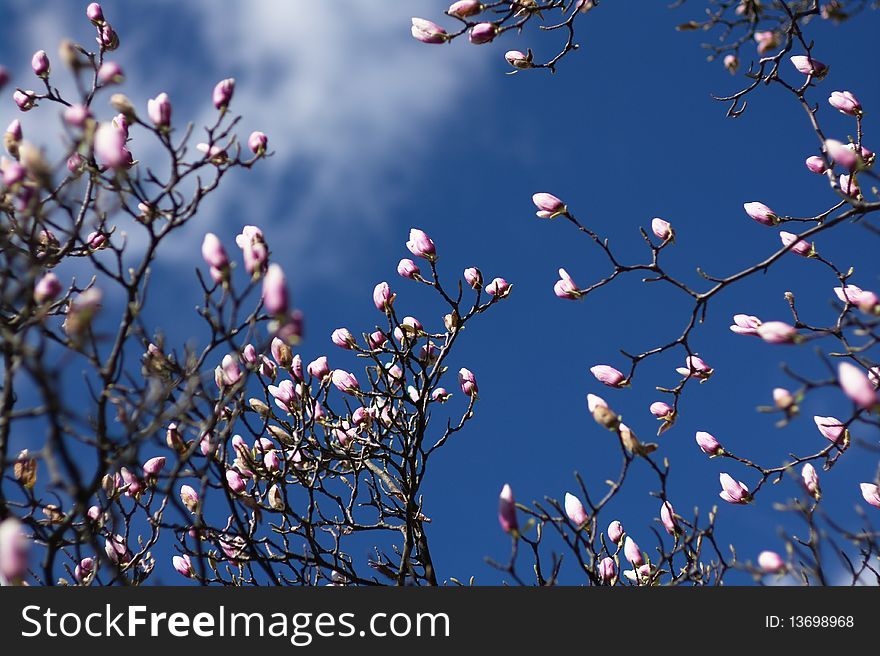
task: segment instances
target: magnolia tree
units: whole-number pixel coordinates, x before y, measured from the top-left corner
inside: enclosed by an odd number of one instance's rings
[[[55,65],[42,49],[32,57],[35,90],[19,87],[11,94],[22,113],[60,108],[65,134],[57,155],[16,119],[5,132],[2,166],[2,406],[0,429],[0,579],[4,584],[139,585],[173,572],[203,584],[398,585],[458,582],[434,567],[421,490],[432,458],[477,412],[478,378],[452,353],[466,325],[498,304],[516,303],[509,282],[468,267],[458,279],[438,270],[438,248],[425,232],[412,228],[397,270],[404,284],[419,286],[446,309],[423,323],[400,306],[388,281],[374,286],[375,324],[332,332],[336,353],[305,363],[295,349],[303,335],[303,314],[292,306],[284,271],[271,257],[271,236],[249,224],[237,235],[204,234],[201,265],[189,280],[204,296],[197,313],[205,328],[200,340],[178,348],[166,345],[161,325],[149,325],[145,311],[158,249],[199,214],[203,202],[234,169],[271,165],[267,135],[254,131],[242,145],[233,103],[234,79],[218,81],[211,98],[216,118],[198,131],[172,120],[172,99],[160,92],[140,109],[118,91],[125,75],[112,56],[121,41],[99,5],[93,2],[85,11],[96,33],[96,47],[64,41]],[[659,217],[640,231],[647,257],[627,263],[595,231],[577,219],[574,206],[545,191],[533,194],[538,217],[571,225],[608,262],[607,276],[583,288],[562,268],[553,291],[562,300],[580,300],[630,274],[673,288],[691,302],[678,338],[591,368],[597,387],[587,395],[587,412],[620,443],[620,467],[602,489],[590,489],[577,474],[565,498],[518,504],[509,485],[500,492],[498,519],[513,545],[509,557],[489,561],[509,583],[549,585],[562,576],[595,585],[720,584],[731,570],[811,584],[827,583],[829,562],[842,562],[854,581],[879,580],[880,537],[865,507],[860,528],[847,527],[823,510],[821,484],[860,494],[867,505],[880,508],[878,481],[836,480],[829,472],[844,457],[876,458],[877,446],[859,439],[859,431],[879,428],[876,347],[880,334],[880,298],[857,285],[850,265],[826,260],[814,240],[848,221],[866,225],[879,209],[873,153],[862,144],[864,115],[855,90],[827,90],[834,77],[805,33],[811,19],[842,21],[870,5],[866,2],[771,2],[714,0],[704,18],[678,27],[719,34],[709,53],[731,72],[750,60],[742,91],[720,99],[736,117],[763,85],[779,85],[805,114],[805,164],[828,189],[829,203],[810,217],[788,217],[755,200],[743,204],[747,216],[779,234],[780,248],[731,276],[676,277],[665,264],[675,256],[673,226]],[[687,409],[687,391],[697,383],[712,384],[712,353],[690,348],[713,297],[795,255],[826,271],[836,299],[837,319],[828,326],[806,324],[792,295],[784,318],[735,315],[731,331],[773,344],[820,344],[829,375],[815,380],[791,371],[792,389],[771,390],[781,425],[796,417],[805,396],[823,387],[841,389],[839,417],[815,417],[817,447],[776,462],[761,462],[725,447],[708,432],[696,433],[694,448],[729,465],[720,476],[720,498],[731,504],[759,503],[767,484],[790,485],[791,499],[779,509],[797,515],[808,528],[806,537],[788,536],[784,553],[765,551],[752,561],[716,539],[716,508],[680,515],[666,491],[671,467],[658,443],[641,441],[614,409],[616,391],[595,395],[600,384],[617,391],[630,385],[646,360],[670,356],[681,363],[644,403],[665,433]],[[543,63],[526,47],[504,55],[514,72],[555,68],[576,47],[576,27],[599,7],[592,0],[521,0],[484,3],[462,0],[447,8],[442,23],[414,17],[411,34],[422,43],[443,44],[462,36],[473,43],[563,35],[558,54]],[[605,510],[638,468],[653,472],[657,484],[644,494],[664,531],[624,524]],[[834,110],[852,117],[852,136],[825,135],[820,120]],[[13,452],[10,443],[28,434],[28,449]],[[240,256],[228,255],[233,237]]]

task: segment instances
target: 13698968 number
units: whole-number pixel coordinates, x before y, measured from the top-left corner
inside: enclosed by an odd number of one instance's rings
[[[854,627],[854,616],[840,616],[810,615],[802,616],[794,615],[789,617],[789,626],[793,628],[850,628]]]

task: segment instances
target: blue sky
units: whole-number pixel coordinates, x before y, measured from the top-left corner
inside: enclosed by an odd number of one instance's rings
[[[584,287],[608,273],[602,253],[565,224],[535,219],[530,197],[535,190],[556,193],[627,261],[646,257],[638,229],[657,215],[673,223],[678,240],[666,257],[671,269],[696,283],[695,266],[727,275],[778,249],[778,235],[745,217],[741,203],[757,199],[788,215],[812,215],[835,202],[828,188],[802,164],[818,147],[801,110],[777,88],[761,88],[741,119],[724,118],[725,107],[709,97],[738,89],[744,80],[705,60],[704,33],[677,33],[673,27],[702,11],[697,2],[672,12],[662,2],[640,3],[636,18],[629,3],[605,2],[580,23],[580,51],[569,56],[554,76],[541,71],[505,76],[504,50],[531,45],[540,57],[558,44],[550,36],[506,37],[491,45],[424,46],[409,38],[409,16],[441,17],[445,3],[429,0],[368,3],[342,0],[331,3],[230,2],[222,13],[213,2],[102,2],[123,41],[118,58],[129,75],[125,91],[140,105],[161,91],[169,91],[180,119],[205,117],[214,81],[232,75],[238,80],[234,109],[244,115],[242,131],[265,130],[278,156],[252,172],[238,173],[157,266],[152,317],[190,308],[199,301],[192,264],[204,231],[217,232],[230,250],[243,224],[260,224],[307,318],[303,360],[327,353],[335,366],[356,365],[328,341],[334,327],[368,332],[379,319],[369,297],[376,282],[387,279],[398,293],[397,309],[439,326],[438,307],[421,288],[394,273],[410,227],[422,227],[438,244],[441,274],[454,281],[466,266],[479,266],[487,277],[502,276],[515,285],[512,297],[467,330],[450,365],[475,370],[481,391],[476,419],[438,455],[424,489],[434,561],[441,575],[492,583],[501,581],[483,558],[505,559],[509,543],[495,519],[498,490],[508,481],[521,502],[573,491],[575,468],[594,492],[618,471],[618,448],[586,411],[585,394],[598,392],[645,439],[657,425],[648,412],[654,386],[675,384],[681,353],[646,362],[631,390],[600,389],[587,370],[596,363],[627,364],[617,350],[642,351],[679,335],[688,307],[671,291],[626,280],[576,304],[557,300],[551,291],[561,265]],[[712,380],[685,394],[680,420],[660,441],[673,466],[669,497],[682,515],[717,504],[719,470],[751,483],[751,473],[704,456],[693,442],[695,430],[707,430],[741,454],[776,465],[792,450],[802,453],[824,446],[811,415],[849,415],[850,403],[834,391],[808,398],[800,418],[782,431],[753,408],[768,403],[773,386],[792,386],[779,369],[783,359],[809,374],[824,374],[809,348],[789,349],[735,336],[726,329],[736,311],[776,320],[789,318],[783,292],[792,290],[810,323],[828,323],[835,316],[829,300],[835,282],[817,263],[790,256],[769,272],[717,298],[691,345],[717,370]],[[807,30],[832,73],[812,95],[828,134],[844,141],[853,124],[824,103],[831,90],[852,89],[868,110],[867,143],[871,146],[880,89],[870,67],[879,17],[870,12],[840,28],[816,21]],[[54,54],[59,37],[92,38],[79,2],[13,1],[0,28],[0,59],[25,86],[30,54],[40,47]],[[787,480],[752,506],[720,508],[719,543],[734,542],[743,557],[782,547],[776,528],[783,518],[771,506],[799,491]],[[841,267],[856,266],[855,284],[877,288],[876,245],[859,226],[847,225],[818,240],[819,251]],[[854,450],[823,478],[827,506],[846,522],[857,522],[858,481],[872,480],[877,457]],[[647,467],[637,467],[632,481],[603,517],[603,524],[617,517],[645,547],[658,509]],[[200,334],[195,314],[165,330],[178,344]],[[58,132],[28,115],[23,122],[50,138]],[[0,105],[0,125],[18,116],[10,101]],[[856,437],[876,442],[878,434],[865,431]]]

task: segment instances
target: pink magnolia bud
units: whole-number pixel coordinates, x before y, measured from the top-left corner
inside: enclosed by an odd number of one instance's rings
[[[849,441],[849,432],[840,420],[834,417],[813,416],[813,419],[820,433],[827,439],[836,444],[846,447]]]
[[[696,441],[701,450],[708,455],[713,456],[720,455],[724,453],[723,449],[719,442],[712,435],[707,432],[701,431],[696,432]]]
[[[182,502],[187,509],[194,514],[198,514],[200,507],[200,497],[193,487],[186,485],[182,485],[180,491],[180,497]]]
[[[259,359],[256,350],[252,344],[248,343],[242,350],[242,360],[248,365],[252,366],[258,363]]]
[[[738,314],[733,317],[734,325],[730,325],[730,330],[736,334],[745,335],[757,335],[757,330],[762,323],[760,319],[752,315]]]
[[[223,164],[228,161],[228,152],[220,146],[216,144],[198,143],[196,146],[196,150],[204,154],[205,159],[218,166]]]
[[[762,551],[758,557],[758,565],[764,573],[771,574],[780,573],[786,569],[786,564],[782,557],[778,553],[771,551]]]
[[[264,465],[267,471],[275,473],[281,470],[281,461],[276,450],[271,450],[264,455],[263,460]]]
[[[338,347],[346,349],[353,349],[356,345],[356,341],[354,337],[347,328],[336,328],[331,335],[331,341]]]
[[[483,9],[483,5],[477,0],[460,0],[454,3],[446,10],[448,15],[463,19],[469,17],[479,14]]]
[[[164,467],[166,463],[166,457],[158,456],[148,459],[143,465],[143,473],[145,478],[153,478],[157,477]]]
[[[598,381],[610,387],[619,388],[625,386],[626,378],[624,374],[610,365],[596,365],[591,367],[590,371]]]
[[[55,273],[49,272],[42,277],[37,283],[34,290],[34,298],[39,304],[55,298],[62,292],[62,286]]]
[[[880,486],[872,483],[860,483],[861,494],[866,502],[873,507],[880,508]]]
[[[476,25],[470,30],[469,39],[472,44],[483,44],[491,42],[499,32],[497,27],[494,23],[484,22]]]
[[[115,62],[104,62],[100,67],[97,74],[97,80],[102,85],[118,84],[124,82],[124,74],[120,65]]]
[[[478,388],[475,376],[468,368],[460,368],[458,375],[458,379],[461,390],[466,396],[475,397],[478,393]]]
[[[732,504],[746,504],[750,502],[752,498],[747,487],[741,482],[734,479],[726,473],[721,473],[719,477],[722,489],[719,495],[725,501]]]
[[[814,244],[801,239],[798,235],[784,231],[780,231],[780,237],[783,247],[790,248],[790,251],[804,257],[810,257],[815,256],[816,252]]]
[[[840,112],[846,114],[854,116],[858,116],[862,114],[862,106],[856,97],[850,91],[833,91],[828,100],[829,104]]]
[[[289,367],[292,362],[292,355],[290,347],[285,342],[276,336],[270,343],[270,351],[275,361],[280,367],[285,368]]]
[[[77,103],[66,108],[63,114],[64,121],[72,127],[81,128],[85,127],[91,116],[90,110],[84,106]]]
[[[699,356],[688,356],[685,363],[685,367],[676,368],[676,372],[683,376],[692,377],[704,380],[708,379],[714,373],[714,369],[710,367]]]
[[[286,279],[282,269],[277,263],[273,263],[268,268],[263,281],[262,294],[262,298],[265,309],[271,315],[282,315],[287,313],[288,307],[288,296]]]
[[[338,390],[344,393],[352,395],[356,395],[360,390],[359,384],[354,374],[340,369],[335,369],[331,375],[331,381]]]
[[[784,388],[774,388],[772,394],[776,407],[781,410],[789,410],[796,402],[795,398],[791,393],[791,392]]]
[[[63,327],[66,333],[73,337],[77,337],[89,328],[93,319],[101,309],[103,295],[100,289],[93,287],[78,294],[69,305],[66,318]]]
[[[660,218],[654,218],[651,225],[652,231],[657,237],[665,242],[673,240],[674,234],[670,223]]]
[[[185,554],[181,556],[177,555],[172,557],[172,564],[175,570],[184,577],[191,578],[194,576],[194,570],[192,566],[190,556]]]
[[[215,234],[211,233],[206,233],[202,243],[201,252],[203,258],[210,268],[212,278],[215,282],[219,282],[228,278],[229,270],[229,263],[227,255],[221,242]]]
[[[304,380],[303,371],[303,365],[301,356],[298,354],[293,357],[290,366],[290,370],[291,374],[295,380],[302,381]]]
[[[49,76],[50,68],[50,62],[46,52],[43,50],[38,50],[32,57],[31,63],[32,69],[35,75],[41,78],[46,78]]]
[[[124,132],[111,123],[101,123],[94,134],[93,146],[96,157],[100,163],[110,168],[116,169],[128,166],[131,161],[131,154],[126,147],[126,137]]]
[[[87,235],[85,242],[90,250],[95,251],[106,248],[109,244],[107,235],[98,231],[93,231]]]
[[[544,192],[540,192],[532,195],[532,200],[538,211],[536,214],[539,218],[547,218],[551,219],[567,213],[567,207],[564,202],[557,197],[549,193]]]
[[[163,92],[153,99],[149,99],[147,105],[147,112],[148,116],[155,126],[160,128],[164,128],[170,125],[172,106],[168,94]]]
[[[397,270],[400,276],[410,279],[416,279],[416,277],[420,275],[420,269],[411,259],[405,258],[400,260]]]
[[[828,73],[829,67],[823,63],[815,59],[802,55],[795,55],[790,57],[790,61],[799,72],[805,75],[810,75],[818,79],[823,79]]]
[[[321,356],[312,361],[307,368],[308,373],[313,377],[319,380],[322,380],[331,372],[328,364],[328,358],[325,356]]]
[[[606,531],[608,537],[614,544],[619,544],[624,535],[624,528],[620,521],[614,520],[609,525]]]
[[[485,290],[488,295],[496,297],[500,299],[504,298],[509,295],[512,287],[512,285],[502,278],[498,277],[493,279],[490,283],[486,285]]]
[[[834,139],[826,139],[824,143],[825,151],[832,160],[837,164],[849,170],[853,170],[863,165],[860,154],[856,152],[852,144],[846,144]]]
[[[505,59],[512,67],[519,69],[527,69],[532,68],[533,55],[530,49],[527,53],[517,50],[510,50],[505,53]]]
[[[871,291],[864,291],[860,296],[858,305],[860,310],[867,314],[880,314],[880,296]]]
[[[226,354],[221,361],[221,366],[223,373],[224,382],[228,385],[233,385],[241,379],[242,375],[238,360],[237,358],[230,354]]]
[[[628,536],[624,539],[624,554],[628,561],[635,567],[639,567],[645,564],[643,555],[637,543]]]
[[[242,251],[243,255],[245,270],[250,274],[253,279],[258,279],[265,271],[267,267],[269,255],[267,245],[262,232],[257,226],[247,225],[242,229],[242,233],[236,236],[236,243]]]
[[[757,46],[757,52],[760,54],[765,54],[771,51],[779,45],[779,38],[776,32],[770,31],[761,31],[755,32],[754,36]]]
[[[579,499],[570,493],[566,493],[564,499],[564,506],[566,514],[569,519],[575,526],[580,527],[587,523],[589,517],[587,511]]]
[[[817,501],[819,501],[821,497],[821,493],[818,476],[816,471],[812,464],[808,463],[805,463],[801,471],[802,480],[805,488],[812,497]]]
[[[78,582],[82,583],[88,579],[93,573],[95,569],[95,561],[92,557],[87,557],[82,559],[78,565],[76,566],[74,576]]]
[[[233,469],[226,469],[226,485],[234,494],[240,494],[247,489],[247,484],[238,472]]]
[[[431,397],[432,401],[444,403],[450,399],[452,395],[446,389],[442,387],[438,387],[432,392]]]
[[[614,560],[608,556],[602,559],[599,565],[598,574],[601,580],[607,583],[614,579],[616,573]]]
[[[425,232],[415,228],[411,228],[409,235],[409,241],[406,242],[406,247],[413,255],[430,260],[436,260],[436,254],[435,245]]]
[[[425,19],[414,17],[410,20],[412,24],[411,33],[413,37],[423,43],[430,44],[440,44],[444,43],[449,39],[448,35],[444,29],[432,21]]]
[[[103,14],[101,4],[94,2],[88,5],[86,9],[86,16],[92,23],[99,24],[103,23],[105,19]]]
[[[848,362],[842,362],[839,366],[839,382],[841,387],[844,392],[855,404],[864,409],[868,409],[872,408],[878,404],[878,397],[877,392],[868,377],[861,369]]]
[[[24,578],[27,573],[28,565],[28,553],[30,544],[23,531],[21,523],[13,517],[0,521],[0,577],[9,582],[16,582]]]
[[[723,59],[723,65],[728,71],[731,75],[735,74],[739,66],[739,61],[737,57],[733,54],[727,54]]]
[[[81,172],[84,161],[81,155],[77,153],[73,153],[66,161],[66,167],[71,174],[77,174]]]
[[[672,535],[677,534],[680,530],[676,521],[674,509],[670,502],[667,500],[661,505],[660,516],[661,522],[668,534]]]
[[[17,157],[17,150],[13,146],[17,145],[23,140],[23,133],[20,121],[16,118],[8,126],[4,135],[4,145],[9,153],[12,157]]]
[[[657,419],[668,419],[673,412],[673,408],[664,402],[658,401],[651,404],[649,410]]]
[[[514,533],[518,531],[518,523],[516,513],[515,501],[512,490],[509,484],[505,484],[502,489],[499,498],[498,519],[503,531],[507,533]]]
[[[779,222],[779,217],[766,205],[756,201],[744,203],[743,206],[747,214],[754,220],[763,225],[772,226]]]
[[[36,101],[37,101],[35,93],[31,90],[25,90],[17,89],[13,94],[13,99],[20,111],[25,112],[30,110],[36,106]]]
[[[562,299],[573,300],[578,300],[582,298],[583,294],[571,277],[565,269],[560,268],[558,272],[561,279],[554,284],[554,292],[556,296]]]
[[[227,108],[233,96],[235,85],[235,78],[227,78],[217,83],[213,89],[212,98],[213,103],[216,109],[223,110]]]
[[[27,176],[27,171],[22,165],[17,162],[10,162],[3,160],[3,182],[7,187],[11,187],[25,180]]]
[[[858,200],[861,196],[860,187],[856,178],[854,175],[846,174],[839,175],[838,184],[841,192],[850,197]]]
[[[789,344],[796,343],[799,338],[796,328],[784,322],[778,321],[770,321],[761,324],[757,329],[757,335],[766,342],[772,344]]]
[[[118,35],[109,24],[105,22],[99,29],[96,41],[102,49],[109,51],[116,50],[119,46],[119,40]]]
[[[812,172],[818,174],[822,174],[827,171],[827,167],[823,158],[815,155],[807,158],[805,162],[806,167]]]
[[[598,396],[593,394],[587,394],[587,400],[588,408],[590,413],[594,413],[596,409],[601,407],[608,408],[608,404],[605,400]]]
[[[376,308],[381,312],[386,312],[390,310],[393,304],[396,294],[392,293],[387,282],[380,282],[375,286],[373,293],[373,301]]]
[[[464,270],[463,276],[468,285],[474,289],[478,289],[482,286],[483,280],[481,271],[475,267],[471,267]]]
[[[367,337],[368,343],[371,349],[378,349],[382,347],[388,340],[388,338],[382,330],[376,330]]]
[[[847,285],[844,287],[838,287],[833,290],[839,300],[844,303],[848,302],[854,305],[859,305],[863,291],[862,289],[855,285]]]
[[[250,135],[247,142],[249,148],[255,155],[260,156],[264,155],[266,153],[268,142],[268,138],[266,134],[260,131],[253,131]]]

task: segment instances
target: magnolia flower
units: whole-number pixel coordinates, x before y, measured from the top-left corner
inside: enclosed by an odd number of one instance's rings
[[[696,441],[701,450],[708,455],[713,456],[721,455],[723,453],[723,449],[719,442],[709,432],[699,431],[696,434]]]
[[[764,573],[771,574],[780,573],[786,569],[786,564],[782,557],[778,553],[771,551],[762,551],[758,557],[758,565]]]
[[[573,300],[577,300],[581,298],[583,294],[566,270],[561,267],[558,271],[560,278],[554,285],[554,292],[556,296],[562,299]]]
[[[778,215],[766,205],[760,202],[754,201],[745,203],[743,206],[747,214],[754,220],[763,225],[772,226],[778,223],[779,219]]]
[[[670,241],[674,238],[674,233],[670,223],[660,218],[654,218],[651,225],[653,233],[660,239],[665,242]]]
[[[679,532],[679,528],[675,516],[674,508],[668,500],[661,505],[660,516],[661,522],[668,534],[673,535]]]
[[[600,563],[598,569],[598,574],[601,580],[607,583],[614,579],[616,573],[614,560],[609,557],[604,557]]]
[[[216,109],[223,110],[227,107],[233,96],[235,85],[235,78],[228,78],[218,82],[215,86],[212,92],[212,101]]]
[[[478,14],[483,10],[483,6],[479,0],[460,0],[455,2],[447,9],[446,14],[459,18],[467,18]]]
[[[714,373],[714,369],[708,366],[700,357],[691,355],[686,358],[685,367],[676,368],[676,372],[683,376],[697,378],[702,380],[706,380]]]
[[[416,228],[411,228],[409,235],[409,239],[406,243],[407,249],[415,256],[430,260],[436,260],[436,250],[433,242],[426,233]]]
[[[569,493],[566,493],[564,499],[564,507],[567,516],[572,523],[579,527],[583,525],[587,522],[589,517],[585,508],[579,499],[575,496]]]
[[[624,528],[620,521],[614,520],[609,525],[606,531],[608,537],[614,544],[619,544],[624,535]]]
[[[721,473],[719,477],[722,489],[719,495],[725,501],[732,504],[746,504],[750,502],[752,498],[748,488],[741,482],[734,479],[726,473]]]
[[[735,74],[739,66],[739,61],[737,57],[733,54],[727,54],[723,59],[723,65],[725,68],[731,75]]]
[[[858,99],[850,91],[833,91],[828,100],[830,105],[842,113],[854,116],[859,116],[862,112],[862,107]]]
[[[510,484],[505,484],[502,489],[499,498],[498,519],[503,531],[507,533],[515,533],[518,529],[515,501]]]
[[[354,395],[360,391],[359,384],[354,374],[340,369],[337,369],[332,372],[331,381],[336,388],[340,391],[347,394]]]
[[[779,410],[789,410],[796,402],[795,398],[790,391],[784,388],[774,388],[772,392],[774,403]]]
[[[789,248],[791,252],[806,257],[812,257],[816,253],[814,244],[804,240],[801,240],[799,236],[782,230],[779,234],[782,243],[784,247]]]
[[[474,44],[483,44],[491,42],[494,39],[498,32],[498,28],[494,23],[486,22],[476,24],[470,31],[469,36],[469,41]]]
[[[189,555],[184,554],[183,556],[178,555],[172,556],[172,563],[175,570],[184,577],[191,578],[194,576],[194,572]]]
[[[539,211],[535,214],[540,218],[554,218],[567,213],[567,206],[557,197],[549,193],[543,192],[533,194],[532,200]]]
[[[805,463],[801,471],[801,476],[804,486],[810,495],[814,497],[816,501],[819,501],[821,497],[821,491],[817,472],[811,463]]]
[[[738,314],[733,317],[734,324],[730,326],[730,330],[736,334],[745,335],[758,335],[757,329],[762,323],[759,318],[751,315],[742,314]]]
[[[411,33],[413,37],[423,43],[430,44],[440,44],[444,43],[449,39],[448,35],[444,29],[432,21],[425,19],[414,17],[410,20],[412,24]]]
[[[420,270],[413,260],[406,258],[400,260],[397,269],[398,274],[404,278],[415,279],[420,275]]]
[[[624,374],[610,365],[596,365],[591,367],[590,371],[598,381],[610,387],[620,388],[624,385],[626,378]]]
[[[833,290],[838,299],[842,302],[857,305],[860,303],[860,298],[863,293],[862,289],[855,285],[847,285],[844,287],[837,287]]]
[[[664,402],[658,401],[650,404],[649,411],[658,419],[668,419],[673,412],[673,408]]]
[[[277,263],[269,264],[269,266],[263,280],[262,293],[262,298],[264,306],[267,312],[272,315],[285,315],[288,309],[288,295],[286,279],[283,270]]]
[[[839,445],[846,446],[849,440],[849,432],[840,420],[834,417],[813,416],[813,419],[820,433],[827,439]]]
[[[387,282],[380,282],[375,286],[373,293],[373,302],[378,311],[385,312],[390,310],[393,304],[396,294],[392,293]]]
[[[840,385],[845,394],[857,405],[862,408],[869,409],[878,404],[878,394],[868,377],[860,368],[848,362],[842,362],[839,366],[838,372]]]
[[[168,94],[163,92],[153,99],[148,100],[147,109],[148,116],[155,126],[161,128],[165,128],[169,126],[171,117],[172,107]]]
[[[880,486],[872,483],[860,483],[860,487],[863,498],[868,504],[877,508],[880,508]]]
[[[822,79],[827,75],[829,68],[826,64],[807,56],[801,55],[793,55],[789,59],[796,69],[803,74],[812,76],[817,79]]]
[[[330,372],[327,356],[320,356],[307,365],[307,372],[313,377],[319,380],[323,380]]]
[[[757,335],[766,342],[772,344],[791,344],[797,342],[799,337],[796,328],[782,321],[770,321],[761,324],[757,329]]]
[[[472,397],[477,395],[478,391],[477,381],[473,372],[466,368],[460,368],[458,375],[459,385],[464,395]]]
[[[468,284],[470,286],[474,289],[478,289],[482,286],[483,278],[481,271],[475,267],[469,267],[463,271],[463,276]]]
[[[517,50],[510,50],[505,53],[505,59],[512,67],[519,69],[527,69],[532,67],[533,54],[529,49],[527,53]]]
[[[820,156],[815,155],[807,158],[805,162],[806,167],[812,172],[818,174],[823,174],[828,170],[824,159]]]
[[[635,567],[641,567],[644,563],[644,557],[637,543],[628,536],[624,539],[624,554],[628,561]]]
[[[183,485],[180,489],[180,497],[182,502],[187,509],[194,514],[198,514],[200,507],[200,497],[194,488],[188,485]]]

